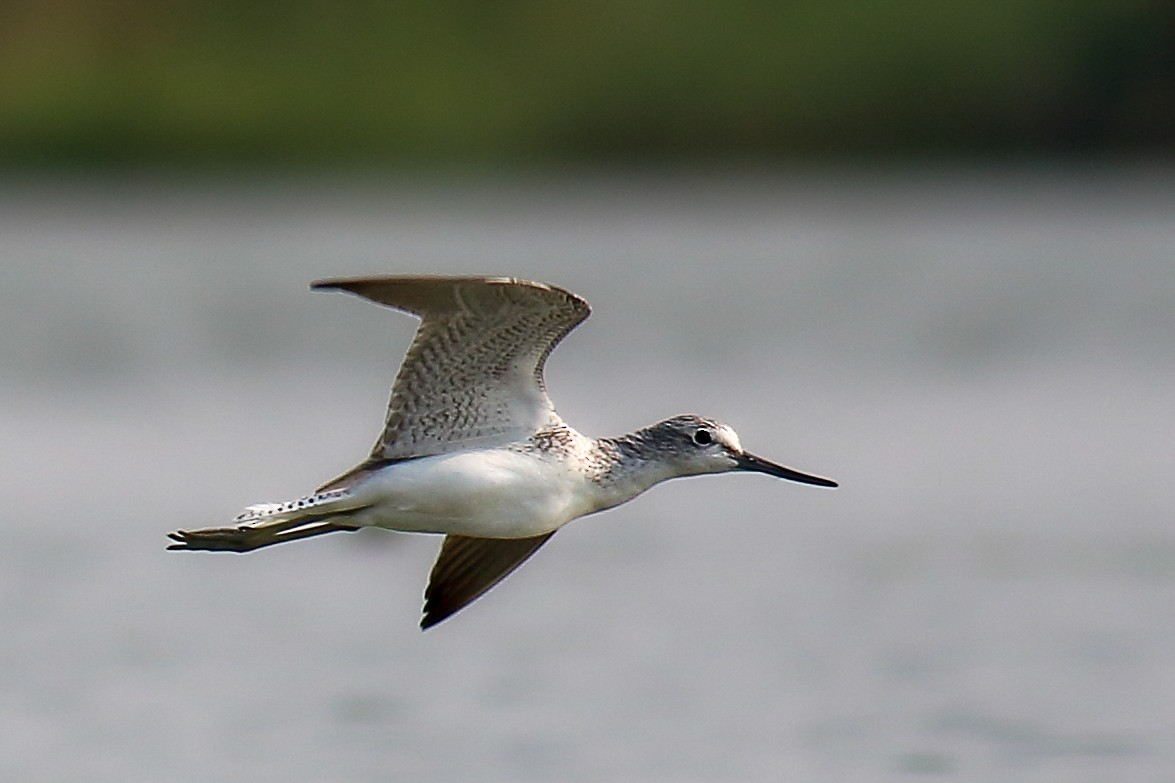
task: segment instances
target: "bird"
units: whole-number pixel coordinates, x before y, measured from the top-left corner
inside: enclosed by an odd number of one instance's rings
[[[366,460],[297,500],[250,505],[228,525],[170,532],[170,550],[243,552],[320,535],[371,527],[444,536],[425,590],[421,629],[429,629],[474,602],[534,555],[561,527],[578,518],[617,506],[671,478],[738,471],[753,472],[821,487],[837,487],[836,481],[780,465],[746,451],[732,427],[705,416],[679,415],[618,437],[594,438],[580,433],[560,418],[547,392],[543,368],[554,347],[591,314],[587,301],[557,286],[506,277],[397,275],[324,279],[311,283],[311,289],[346,292],[420,318],[417,331],[393,382],[384,427]]]

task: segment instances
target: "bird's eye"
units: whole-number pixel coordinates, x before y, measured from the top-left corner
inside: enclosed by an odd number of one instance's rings
[[[698,429],[693,436],[693,440],[695,444],[704,446],[713,443],[713,437],[710,431],[705,429]]]

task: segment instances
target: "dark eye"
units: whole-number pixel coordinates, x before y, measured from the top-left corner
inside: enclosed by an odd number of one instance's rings
[[[693,436],[693,441],[695,444],[703,446],[711,444],[713,441],[713,437],[710,431],[705,429],[698,429]]]

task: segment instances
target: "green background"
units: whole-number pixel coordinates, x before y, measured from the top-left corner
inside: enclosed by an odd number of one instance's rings
[[[807,160],[907,156],[1168,154],[1175,144],[1175,4],[1151,0],[990,0],[986,2],[742,1],[732,2],[477,2],[385,3],[363,2],[90,2],[9,0],[0,7],[0,164],[9,167],[134,165],[191,167],[236,165],[362,167],[628,162]]]

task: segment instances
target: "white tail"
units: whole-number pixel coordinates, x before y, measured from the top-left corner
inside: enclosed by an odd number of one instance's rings
[[[348,489],[337,489],[317,493],[294,500],[278,503],[261,503],[250,505],[234,518],[236,524],[249,524],[282,520],[291,520],[306,516],[321,516],[323,512],[334,513],[345,511],[360,504],[351,505],[345,502],[351,494]]]

